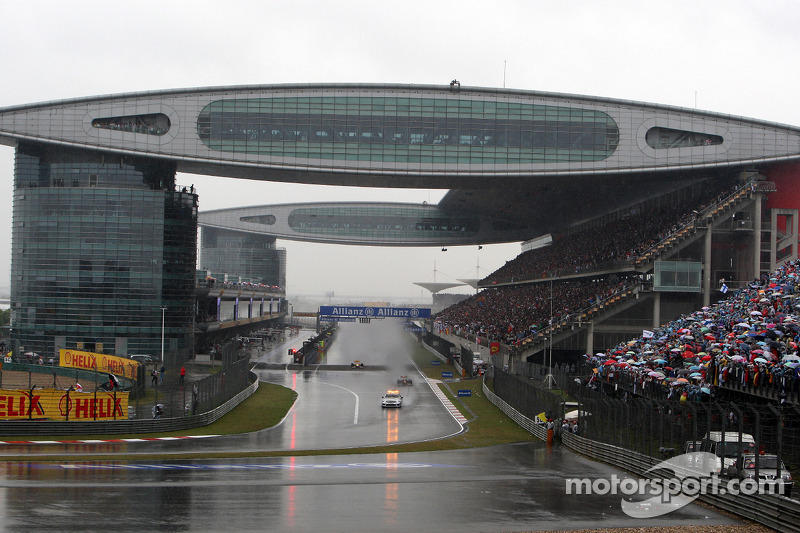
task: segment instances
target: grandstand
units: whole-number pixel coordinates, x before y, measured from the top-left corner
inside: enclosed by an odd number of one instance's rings
[[[760,208],[765,196],[774,190],[774,185],[755,175],[694,185],[670,195],[589,221],[553,236],[553,244],[525,252],[479,282],[481,292],[438,313],[434,318],[436,330],[457,344],[460,339],[486,346],[493,342],[501,343],[496,363],[513,368],[527,362],[542,361],[552,345],[553,362],[577,362],[584,354],[606,349],[662,325],[662,321],[672,320],[723,298],[722,285],[732,290],[747,284],[751,279],[736,279],[733,274],[749,263],[754,272],[780,263],[783,259],[796,257],[796,250],[779,231],[762,242],[760,224],[754,224],[764,216]],[[792,221],[783,221],[791,236]],[[752,264],[756,255],[759,265]]]

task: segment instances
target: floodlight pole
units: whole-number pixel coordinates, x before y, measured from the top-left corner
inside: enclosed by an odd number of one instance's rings
[[[555,380],[552,374],[552,351],[553,329],[554,322],[553,317],[553,280],[551,274],[550,283],[550,316],[549,339],[549,349],[548,372],[545,378],[545,382],[547,385],[548,389],[552,389]]]
[[[161,339],[161,361],[163,367],[164,361],[164,348],[165,326],[165,315],[166,307],[161,307],[162,315]]]

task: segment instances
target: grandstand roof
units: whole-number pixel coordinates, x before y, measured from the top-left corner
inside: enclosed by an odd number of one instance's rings
[[[440,291],[459,286],[463,285],[463,283],[443,282],[415,282],[414,284],[419,286],[431,292],[432,293],[436,293]]]

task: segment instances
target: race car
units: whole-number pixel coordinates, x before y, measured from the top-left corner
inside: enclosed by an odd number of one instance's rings
[[[351,362],[351,368],[364,368],[364,364],[360,361],[358,360]]]
[[[405,376],[400,376],[400,377],[397,381],[398,386],[399,385],[413,385],[412,379],[407,376],[403,375]]]
[[[403,397],[400,395],[398,390],[388,390],[386,394],[382,398],[382,408],[391,407],[396,407],[398,408],[402,407],[402,403]]]

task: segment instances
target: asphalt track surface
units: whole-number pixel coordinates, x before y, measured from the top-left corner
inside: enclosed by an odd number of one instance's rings
[[[0,530],[5,531],[330,531],[367,532],[442,531],[446,532],[517,531],[702,524],[719,525],[738,523],[694,504],[659,518],[631,519],[620,510],[620,495],[566,495],[566,479],[624,477],[623,472],[541,443],[529,443],[457,451],[217,460],[137,461],[136,454],[153,452],[226,451],[357,447],[437,438],[462,431],[459,423],[450,415],[406,357],[402,332],[382,324],[345,326],[327,356],[327,363],[338,368],[357,359],[365,362],[365,370],[289,370],[277,364],[288,362],[287,349],[302,344],[304,335],[259,356],[271,369],[258,371],[261,379],[294,388],[299,396],[295,406],[278,427],[247,435],[183,441],[24,446],[3,446],[4,454],[19,454],[19,459],[0,464]],[[108,462],[36,463],[37,453],[82,455],[86,451],[124,454],[127,458]],[[380,397],[387,388],[397,388],[396,380],[402,373],[413,377],[414,385],[403,389],[404,407],[392,410],[380,408]]]

